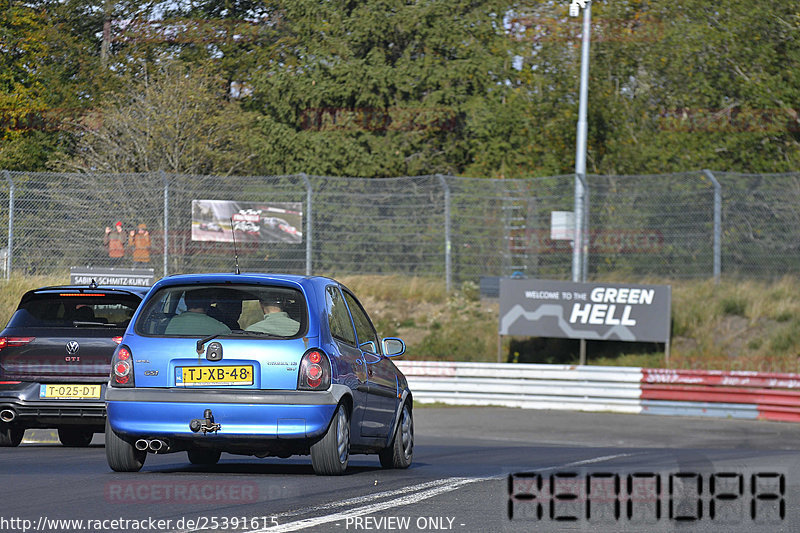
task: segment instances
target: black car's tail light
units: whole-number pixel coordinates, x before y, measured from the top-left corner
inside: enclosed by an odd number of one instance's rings
[[[116,343],[117,345],[121,344],[123,336],[116,336],[114,337],[112,337],[112,341]]]
[[[134,387],[133,359],[129,348],[124,345],[120,345],[116,351],[112,359],[111,372],[111,377],[110,381],[112,386],[117,387]]]
[[[301,360],[299,372],[297,390],[326,390],[330,387],[331,381],[331,366],[328,358],[321,350],[313,349],[306,352]]]
[[[34,337],[0,336],[0,350],[1,350],[7,347],[14,347],[23,346],[36,339]]]

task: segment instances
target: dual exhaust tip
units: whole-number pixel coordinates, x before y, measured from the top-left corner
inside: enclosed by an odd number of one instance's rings
[[[14,421],[16,417],[15,411],[11,409],[4,409],[0,411],[0,421],[7,423]]]
[[[166,451],[168,449],[168,445],[166,442],[159,439],[138,439],[135,443],[135,448],[140,451],[149,451],[153,453],[157,453],[162,450]]]
[[[221,428],[220,424],[214,422],[214,418],[211,409],[204,409],[204,419],[193,419],[190,423],[190,428],[192,432],[202,431],[204,435],[209,432],[216,433]],[[169,451],[169,444],[163,440],[157,439],[148,439],[142,438],[135,441],[134,445],[137,450],[142,451],[148,451],[154,453],[165,452]],[[0,412],[1,418],[4,412]]]

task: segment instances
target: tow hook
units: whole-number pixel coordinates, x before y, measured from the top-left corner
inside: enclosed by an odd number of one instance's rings
[[[204,419],[192,419],[189,425],[191,431],[196,433],[202,431],[204,435],[209,432],[213,432],[215,433],[221,429],[221,425],[214,422],[214,417],[211,409],[204,409]]]

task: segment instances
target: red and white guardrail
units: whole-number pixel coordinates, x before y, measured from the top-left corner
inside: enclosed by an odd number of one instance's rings
[[[407,377],[416,402],[461,405],[494,405],[538,409],[558,409],[672,415],[724,417],[800,422],[800,374],[739,371],[713,371],[565,365],[439,362],[430,361],[398,361],[397,365]]]

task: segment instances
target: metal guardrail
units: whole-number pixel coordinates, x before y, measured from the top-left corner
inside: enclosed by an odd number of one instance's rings
[[[685,416],[699,416],[800,422],[800,375],[735,371],[703,371],[567,365],[439,362],[428,361],[399,361],[397,365],[407,377],[416,402],[458,405],[490,405],[536,409],[555,409]]]
[[[610,367],[581,367],[557,365],[484,363],[423,362],[400,361],[397,365],[407,377],[416,402],[426,403],[437,402],[458,405],[493,405],[537,409],[559,409],[592,410],[640,413],[640,390],[641,372],[637,369]]]
[[[800,375],[789,373],[764,373],[749,371],[712,371],[657,369],[643,369],[642,390],[643,412],[650,414],[682,414],[688,409],[701,416],[719,416],[743,418],[753,418],[800,423]]]

